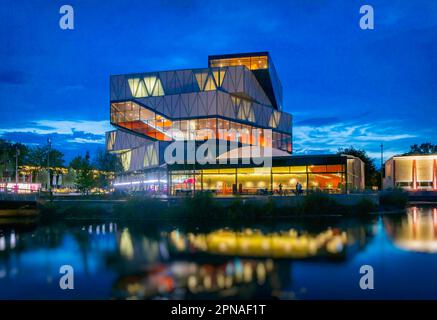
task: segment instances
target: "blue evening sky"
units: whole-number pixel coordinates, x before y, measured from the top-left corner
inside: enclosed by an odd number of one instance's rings
[[[335,152],[339,147],[353,146],[366,149],[372,156],[377,157],[380,143],[384,143],[387,156],[406,151],[411,143],[430,142],[437,143],[436,123],[437,87],[437,2],[433,0],[403,0],[379,1],[361,0],[217,1],[195,0],[191,1],[81,0],[56,1],[52,0],[2,0],[0,4],[0,137],[33,145],[44,144],[50,136],[55,147],[63,151],[68,159],[77,154],[104,148],[104,132],[109,130],[109,75],[114,74],[207,66],[207,55],[254,51],[270,51],[284,88],[284,109],[294,115],[294,154]],[[365,4],[373,5],[375,12],[375,30],[359,29],[359,7]],[[75,11],[75,30],[59,29],[59,8],[64,4],[71,4]]]

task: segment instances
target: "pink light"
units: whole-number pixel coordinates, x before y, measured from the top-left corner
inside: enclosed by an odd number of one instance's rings
[[[413,226],[412,224],[413,232],[413,237],[415,240],[417,233],[417,220],[418,216],[417,207],[414,207],[413,210]]]
[[[413,173],[413,190],[417,190],[417,174],[416,165],[416,161],[414,158],[413,163],[413,167],[412,171],[413,169],[412,175]]]
[[[437,228],[437,208],[434,208],[433,211],[433,220],[434,228]]]
[[[437,162],[435,158],[433,161],[433,190],[437,190]]]

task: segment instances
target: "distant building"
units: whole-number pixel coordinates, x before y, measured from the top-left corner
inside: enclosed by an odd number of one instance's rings
[[[384,187],[385,189],[394,188],[402,188],[408,190],[437,190],[437,154],[431,154],[429,155],[415,155],[395,156],[389,159],[385,163],[385,170]]]
[[[117,176],[114,186],[121,189],[173,194],[209,190],[221,195],[232,194],[260,194],[290,192],[296,189],[297,181],[305,189],[320,189],[331,192],[342,192],[364,189],[364,165],[360,159],[346,155],[298,157],[292,156],[292,115],[282,110],[282,87],[270,55],[266,52],[209,56],[208,68],[150,72],[110,76],[110,105],[111,123],[118,129],[107,133],[106,138],[107,150],[119,155],[124,169],[123,174]],[[183,141],[185,153],[199,150],[204,142],[212,140],[220,147],[224,141],[226,147],[214,155],[215,164],[202,164],[196,158],[194,162],[186,161],[171,164],[164,160],[168,146],[176,141]],[[242,161],[247,154],[253,154],[255,150],[264,155],[270,152],[272,162],[267,166],[258,165],[255,158],[248,162]],[[227,159],[230,163],[222,163]]]

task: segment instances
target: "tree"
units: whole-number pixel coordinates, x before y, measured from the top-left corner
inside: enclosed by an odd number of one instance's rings
[[[63,180],[63,185],[68,188],[74,188],[77,176],[75,171],[73,168],[69,168],[67,174],[64,175]]]
[[[367,187],[375,186],[380,185],[380,172],[377,170],[373,159],[368,156],[365,150],[361,149],[356,149],[352,146],[345,149],[339,149],[337,153],[340,154],[345,154],[354,156],[360,158],[364,162],[365,166],[365,181]]]
[[[75,183],[78,189],[83,193],[88,194],[91,189],[95,186],[95,181],[92,167],[90,163],[90,158],[89,153],[87,150],[85,157],[79,156],[74,158],[70,163],[71,167],[76,170],[76,176]]]
[[[49,152],[49,165],[52,167],[58,167],[63,166],[64,162],[64,154],[56,149],[50,148],[50,153],[48,146],[41,147],[40,146],[33,148],[29,149],[26,159],[26,164],[33,165],[39,167],[47,167],[47,155]]]
[[[109,187],[111,181],[109,173],[110,172],[114,173],[122,171],[122,164],[119,157],[114,154],[109,153],[101,149],[99,149],[96,154],[96,156],[93,162],[94,167],[100,171],[97,180],[97,185],[101,188],[105,189]]]
[[[83,164],[83,160],[82,156],[79,155],[72,159],[69,164],[69,167],[75,169],[75,170],[79,170],[82,166]]]
[[[424,154],[430,154],[437,153],[437,145],[433,145],[432,143],[426,142],[426,143],[419,144],[421,145],[415,144],[410,146],[410,150],[404,155]]]
[[[93,162],[95,168],[101,171],[118,172],[122,171],[122,164],[119,158],[114,154],[112,154],[101,149],[99,149],[96,154],[96,156]]]
[[[0,139],[0,178],[7,177],[15,178],[16,157],[18,153],[18,157],[17,162],[18,166],[25,164],[27,155],[29,151],[28,147],[20,143],[12,143],[7,141],[3,139]]]

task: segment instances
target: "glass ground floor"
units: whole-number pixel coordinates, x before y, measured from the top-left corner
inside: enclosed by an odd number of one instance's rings
[[[360,159],[343,155],[325,156],[295,156],[274,158],[271,167],[259,167],[247,165],[218,164],[214,165],[189,165],[178,164],[165,166],[141,172],[134,172],[117,177],[113,187],[127,191],[141,191],[153,194],[183,195],[206,191],[212,191],[216,196],[240,195],[292,195],[296,193],[296,186],[300,182],[303,192],[318,190],[329,193],[345,193],[364,189],[364,165]]]
[[[267,195],[271,194],[290,195],[296,193],[297,184],[300,183],[304,192],[318,190],[329,193],[342,193],[364,189],[364,165],[360,159],[349,156],[306,156],[294,157],[275,159],[271,167],[260,167],[220,165],[204,167],[188,168],[180,165],[172,166],[168,172],[168,190],[170,195],[177,195],[202,191],[210,191],[217,195],[248,194]]]

